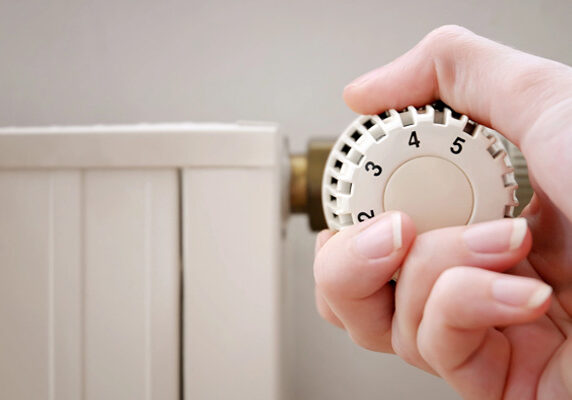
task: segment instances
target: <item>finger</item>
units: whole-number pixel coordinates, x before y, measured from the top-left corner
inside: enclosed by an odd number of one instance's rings
[[[566,339],[560,332],[558,339],[549,344],[544,341],[539,345],[540,349],[532,349],[533,352],[542,349],[544,357],[536,357],[530,360],[530,337],[523,338],[523,341],[529,341],[529,345],[523,348],[524,356],[520,365],[525,365],[527,375],[530,375],[530,370],[535,371],[542,371],[541,375],[538,379],[538,385],[534,385],[530,390],[532,393],[525,393],[526,398],[551,399],[572,399],[572,339]],[[518,392],[515,397],[509,390],[505,390],[505,398],[525,398],[522,394],[522,388]],[[517,382],[518,377],[514,377],[514,371],[511,367],[510,373],[513,381]],[[513,354],[511,358],[512,366],[517,364]],[[531,361],[539,365],[531,366]],[[512,385],[518,387],[521,385]],[[552,324],[552,320],[548,323]]]
[[[517,145],[538,117],[538,113],[569,98],[572,87],[572,75],[570,67],[553,61],[527,54],[484,38],[458,26],[444,26],[433,31],[411,50],[394,61],[359,78],[344,89],[344,98],[349,107],[361,114],[374,114],[392,108],[402,109],[409,105],[421,106],[440,98],[457,111],[470,115],[474,120],[499,130]],[[522,110],[538,110],[533,113]]]
[[[425,307],[423,319],[419,328],[418,345],[420,353],[431,366],[467,399],[501,398],[510,360],[510,345],[507,339],[495,326],[504,326],[529,322],[541,316],[548,308],[552,291],[551,287],[536,279],[515,276],[469,267],[454,267],[442,273],[433,288]]]
[[[318,252],[323,246],[335,233],[335,231],[329,230],[323,230],[317,235],[316,239],[314,256],[318,253]]]
[[[389,212],[368,221],[353,226],[334,235],[318,252],[314,266],[314,272],[317,288],[335,315],[339,318],[354,341],[363,347],[379,351],[391,351],[390,336],[391,320],[394,308],[393,296],[394,292],[393,286],[388,283],[395,272],[399,267],[415,235],[415,228],[410,218],[400,212]]]
[[[328,304],[318,288],[315,288],[315,293],[316,307],[319,314],[323,319],[332,324],[342,329],[346,329],[342,322],[332,310]]]
[[[472,119],[498,130],[522,150],[541,187],[534,189],[545,191],[550,199],[572,220],[572,209],[568,200],[572,185],[553,171],[572,169],[572,162],[567,151],[572,145],[570,135],[566,135],[572,122],[572,68],[556,62],[527,54],[478,36],[463,28],[452,26],[446,26],[437,29],[429,34],[414,48],[391,63],[367,74],[345,88],[344,97],[348,105],[358,113],[373,114],[391,108],[401,109],[409,105],[423,105],[440,98],[459,112],[469,115]]]
[[[402,268],[396,291],[396,308],[392,338],[393,346],[397,354],[406,361],[424,369],[425,364],[417,348],[417,333],[423,314],[425,304],[433,286],[442,272],[455,266],[462,265],[484,268],[497,271],[504,271],[512,267],[527,255],[531,246],[532,239],[527,227],[526,220],[522,218],[499,220],[466,226],[446,228],[427,232],[417,237]]]
[[[564,345],[557,359],[560,365],[560,373],[559,375],[561,382],[560,381],[561,392],[565,395],[572,397],[572,339],[568,339]],[[564,398],[565,396],[561,397]]]
[[[317,287],[315,287],[315,293],[316,307],[319,314],[323,319],[338,327],[344,329],[343,323],[339,319],[334,313],[329,306],[322,295]],[[336,232],[329,230],[322,230],[317,236],[315,246],[315,256],[323,246]]]

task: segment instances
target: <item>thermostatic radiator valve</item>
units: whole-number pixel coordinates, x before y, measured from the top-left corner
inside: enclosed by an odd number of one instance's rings
[[[336,142],[311,141],[307,155],[292,157],[291,203],[293,212],[307,212],[310,217],[310,225],[314,231],[326,227],[335,230],[340,230],[389,210],[401,210],[412,217],[419,233],[436,228],[474,223],[511,216],[520,211],[532,195],[524,159],[518,149],[493,130],[472,121],[466,116],[455,112],[440,102],[419,108],[411,107],[401,111],[389,110],[381,114],[360,116],[346,128]],[[521,204],[519,208],[516,193],[519,184]]]

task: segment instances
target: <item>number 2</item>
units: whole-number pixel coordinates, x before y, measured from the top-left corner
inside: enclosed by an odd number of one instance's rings
[[[374,210],[370,210],[370,211],[369,215],[367,212],[360,212],[357,217],[357,218],[359,222],[363,222],[364,220],[369,219],[374,217]]]
[[[462,144],[463,143],[466,141],[460,137],[456,137],[456,138],[454,141],[452,146],[450,147],[450,151],[454,154],[459,154],[462,150],[463,149]]]

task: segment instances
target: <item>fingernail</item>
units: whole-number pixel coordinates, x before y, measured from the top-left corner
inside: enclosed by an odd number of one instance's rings
[[[513,219],[505,219],[476,225],[468,228],[463,234],[463,239],[470,250],[480,253],[498,253],[513,250],[521,246],[526,235],[527,229],[527,223],[525,218],[515,218]]]
[[[389,255],[394,251],[402,248],[402,230],[401,215],[398,213],[391,213],[377,221],[358,234],[354,239],[354,245],[357,251],[362,255],[367,258],[373,259],[385,257]]]
[[[498,301],[508,305],[529,308],[536,308],[543,304],[549,298],[552,293],[552,288],[547,284],[527,278],[512,277],[510,278],[500,278],[494,281],[492,285],[492,296]]]
[[[373,70],[364,74],[357,78],[345,87],[347,88],[359,86],[370,80],[372,78],[377,75],[377,70]]]

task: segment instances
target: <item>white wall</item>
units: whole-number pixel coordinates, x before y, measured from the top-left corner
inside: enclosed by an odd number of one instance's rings
[[[309,136],[336,136],[353,117],[339,96],[344,85],[362,72],[391,60],[416,43],[428,30],[446,23],[457,23],[515,47],[572,64],[572,50],[570,46],[572,5],[570,1],[497,0],[463,1],[316,1],[274,1],[252,0],[232,1],[118,0],[80,1],[58,0],[0,0],[0,125],[19,125],[114,123],[196,120],[233,121],[240,119],[278,121],[290,138],[293,151],[302,151]],[[313,306],[313,286],[311,268],[314,235],[308,231],[302,216],[291,219],[285,258],[289,276],[287,295],[289,301],[288,338],[292,345],[290,355],[293,398],[300,399],[456,398],[437,378],[416,371],[393,357],[364,352],[351,344],[346,334],[319,320]]]

